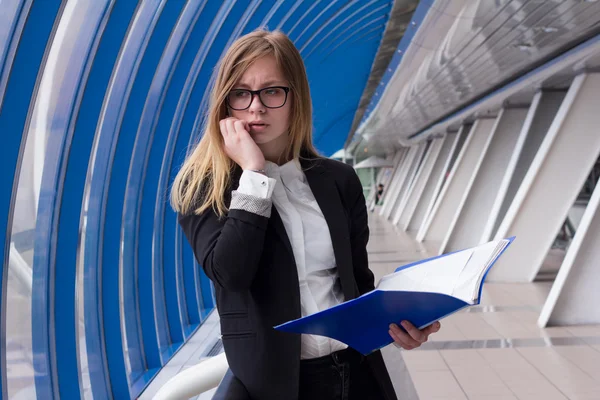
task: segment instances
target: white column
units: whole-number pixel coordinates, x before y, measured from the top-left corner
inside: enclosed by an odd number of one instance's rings
[[[491,139],[496,119],[478,119],[473,126],[470,134],[463,146],[435,204],[433,209],[426,222],[416,237],[417,241],[427,242],[429,249],[439,253],[443,241],[454,223],[475,178]]]
[[[600,74],[582,74],[576,77],[567,94],[508,211],[495,236],[499,238],[515,235],[516,239],[507,251],[490,271],[488,279],[492,281],[529,282],[534,279],[556,235],[600,152],[600,136],[597,131],[600,124],[600,110],[598,104],[598,93],[600,93]]]
[[[413,187],[408,197],[401,213],[399,213],[398,218],[395,224],[400,224],[401,229],[406,230],[409,221],[413,215],[421,197],[429,180],[431,173],[445,141],[447,140],[447,136],[438,139],[434,139],[431,143],[426,155],[420,167],[414,182]]]
[[[371,174],[372,186],[367,199],[366,200],[369,211],[375,208],[376,204],[375,205],[376,197],[377,185],[381,182],[384,175],[386,171],[386,168],[380,168],[375,176],[375,168],[371,168]]]
[[[415,210],[407,220],[406,225],[401,227],[403,230],[416,234],[424,222],[426,217],[433,207],[436,198],[441,189],[445,175],[448,170],[452,156],[456,149],[462,130],[461,131],[447,134],[443,140],[442,147],[435,161],[430,175],[425,184],[425,188],[417,205]]]
[[[396,189],[404,160],[408,152],[408,148],[402,148],[396,152],[394,159],[394,167],[392,171],[392,175],[388,185],[384,188],[384,192],[382,197],[383,205],[379,211],[379,215],[383,215],[388,206],[387,203],[387,199],[391,198],[391,193],[393,193]]]
[[[386,159],[390,161],[394,165],[390,168],[381,168],[377,183],[382,183],[386,189],[391,183],[393,176],[393,172],[397,165],[398,165],[401,158],[401,153],[398,151],[392,155],[387,156]]]
[[[589,324],[600,324],[600,291],[598,287],[600,280],[600,269],[598,265],[600,258],[600,184],[597,184],[583,216],[580,224],[569,248],[541,313],[538,323],[539,327],[562,325]]]
[[[467,195],[463,205],[461,206],[455,223],[451,225],[441,247],[441,252],[454,251],[474,246],[480,243],[481,237],[489,219],[494,219],[494,214],[498,212],[493,210],[494,204],[499,203],[504,197],[509,182],[527,131],[522,129],[528,112],[527,108],[511,108],[501,110],[496,120],[491,137],[491,141],[470,190]],[[513,160],[513,167],[509,168],[510,161]],[[519,141],[521,146],[517,147]]]
[[[540,147],[565,96],[567,91],[540,91],[535,95],[525,121],[512,158],[507,169],[509,173],[505,174],[500,190],[504,195],[498,197],[491,210],[490,215],[479,243],[487,242],[493,238],[510,205],[530,166],[532,161]]]
[[[406,199],[412,189],[419,167],[423,160],[424,151],[427,147],[427,142],[422,142],[417,145],[417,151],[414,158],[412,163],[408,172],[407,178],[403,187],[400,191],[398,195],[397,200],[392,210],[391,216],[394,224],[398,223],[396,219],[399,211],[401,211],[406,203]]]
[[[402,190],[408,176],[408,173],[411,167],[419,147],[415,145],[410,147],[399,168],[398,177],[395,183],[395,186],[386,198],[384,205],[382,208],[382,214],[385,219],[389,219],[399,194]]]

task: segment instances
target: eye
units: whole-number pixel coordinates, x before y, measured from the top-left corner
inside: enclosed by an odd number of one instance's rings
[[[278,88],[269,88],[265,90],[266,95],[271,96],[276,96],[281,94],[282,93],[282,89]]]
[[[233,90],[231,93],[231,95],[235,98],[245,98],[249,96],[249,92],[248,92],[244,90]]]

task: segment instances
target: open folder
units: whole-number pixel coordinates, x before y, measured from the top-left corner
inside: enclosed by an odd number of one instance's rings
[[[396,323],[402,329],[399,322],[407,320],[420,329],[466,307],[479,304],[484,280],[489,270],[515,238],[511,238],[493,241],[471,248],[427,259],[399,267],[395,272],[383,277],[375,289],[357,298],[311,315],[276,326],[277,330],[294,333],[321,335],[338,340],[366,355],[393,342],[388,332],[390,323]]]

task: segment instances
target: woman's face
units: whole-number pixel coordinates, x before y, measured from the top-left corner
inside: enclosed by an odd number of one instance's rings
[[[250,135],[258,145],[265,145],[282,149],[287,145],[292,92],[286,93],[286,89],[276,88],[280,87],[289,88],[289,83],[280,70],[273,56],[266,56],[255,61],[245,72],[240,80],[229,94],[230,115],[235,118],[248,122]],[[260,99],[258,95],[253,95],[242,90],[260,90],[266,88],[273,88],[262,91]],[[244,108],[249,103],[249,107],[243,110],[236,110],[232,108]]]

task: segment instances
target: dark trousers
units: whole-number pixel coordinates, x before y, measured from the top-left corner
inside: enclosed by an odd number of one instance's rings
[[[380,388],[372,374],[367,362],[361,354],[349,348],[320,358],[301,361],[300,370],[300,400],[379,400],[384,398]]]

